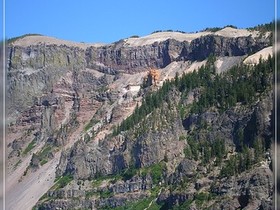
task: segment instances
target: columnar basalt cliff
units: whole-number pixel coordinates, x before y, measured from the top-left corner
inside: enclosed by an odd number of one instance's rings
[[[272,77],[269,62],[271,62],[271,33],[228,28],[215,32],[208,31],[190,34],[175,32],[164,32],[154,33],[145,37],[124,39],[111,44],[94,44],[76,43],[43,36],[27,36],[9,43],[7,77],[8,171],[9,177],[6,196],[16,197],[14,201],[8,200],[9,209],[25,208],[46,209],[106,209],[120,206],[143,209],[149,206],[159,209],[170,209],[180,207],[198,209],[203,207],[212,209],[263,208],[271,208],[272,188],[272,172],[269,166],[270,158],[272,91],[271,85]],[[159,73],[157,84],[151,86],[143,84],[143,79],[150,69],[157,69]],[[269,61],[261,61],[258,67],[241,63],[248,55],[260,57],[261,53]],[[247,96],[240,93],[239,87],[250,86]],[[234,70],[242,72],[250,83],[245,83],[240,73],[233,74]],[[229,97],[227,82],[236,91]],[[216,87],[217,93],[206,91]],[[257,161],[246,158],[251,154]],[[41,175],[47,172],[49,177]],[[253,80],[252,75],[260,80]],[[236,165],[229,165],[232,160]],[[19,198],[18,193],[25,195]],[[204,79],[208,81],[206,88]],[[29,199],[29,204],[23,201]],[[225,88],[219,89],[219,85]]]

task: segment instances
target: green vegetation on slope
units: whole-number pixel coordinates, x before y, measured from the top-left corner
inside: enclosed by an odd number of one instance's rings
[[[222,159],[227,152],[225,146],[225,141],[219,139],[215,139],[213,142],[203,141],[199,142],[195,140],[192,136],[189,136],[189,138],[187,138],[188,146],[184,149],[185,157],[189,158],[190,159],[198,160],[199,158],[199,153],[203,153],[202,157],[201,158],[202,163],[205,164],[209,163],[210,159],[216,157],[216,162],[217,164],[221,163]],[[199,152],[202,151],[204,152]]]
[[[196,71],[187,74],[183,74],[181,78],[176,75],[175,79],[165,81],[162,87],[156,92],[148,94],[144,99],[142,105],[136,108],[133,114],[122,122],[118,127],[114,129],[113,135],[117,135],[122,131],[126,131],[133,127],[141,121],[154,110],[162,105],[164,101],[168,103],[168,93],[175,88],[176,89],[181,92],[181,96],[182,100],[186,97],[189,92],[197,88],[199,89],[201,93],[198,101],[192,104],[190,112],[198,114],[213,106],[217,108],[222,112],[236,105],[236,103],[249,104],[255,99],[256,95],[261,93],[271,86],[271,79],[274,66],[274,59],[270,55],[267,61],[263,61],[261,60],[259,64],[254,66],[250,66],[241,64],[237,66],[232,67],[229,71],[219,75],[215,73],[214,63],[216,59],[215,56],[210,56],[206,65],[201,67]],[[187,113],[182,112],[181,116],[184,118]]]
[[[73,176],[71,175],[67,175],[59,177],[55,180],[56,182],[54,186],[55,189],[63,188],[64,187],[68,184],[73,180]]]
[[[34,148],[36,143],[36,139],[33,139],[24,150],[22,154],[25,155],[29,152]]]
[[[112,207],[114,208],[110,207],[107,206],[99,208],[101,210],[112,210],[110,209],[119,210],[129,210],[127,209],[134,210],[142,210],[146,208],[147,208],[150,210],[160,210],[162,206],[162,205],[156,203],[155,199],[157,195],[159,192],[159,188],[155,188],[151,190],[151,196],[147,198],[145,198],[135,202],[127,202],[124,206]]]
[[[201,31],[204,32],[204,31],[211,32],[216,32],[223,29],[227,27],[229,27],[237,29],[237,27],[233,25],[227,25],[223,27],[210,27],[206,28],[203,30]]]
[[[254,27],[249,27],[248,30],[256,30],[262,32],[262,33],[267,32],[273,32],[274,30],[275,25],[275,21],[272,21],[272,22],[264,24],[260,24]]]
[[[119,125],[114,131],[114,135],[118,134],[122,131],[140,132],[136,129],[137,124],[144,124],[149,114],[158,116],[163,109],[163,104],[173,105],[166,112],[172,111],[173,107],[179,114],[175,116],[181,116],[181,120],[185,119],[189,116],[194,114],[199,115],[212,108],[222,113],[237,105],[239,106],[248,107],[260,98],[260,95],[271,89],[271,85],[274,67],[274,58],[269,57],[267,61],[260,61],[259,65],[249,66],[241,64],[220,75],[216,74],[214,66],[215,56],[210,56],[206,65],[191,73],[182,75],[182,77],[176,76],[173,80],[165,82],[162,88],[155,92],[149,93],[145,98],[141,106],[137,107],[133,114]],[[204,166],[211,165],[209,162],[215,158],[215,162],[221,169],[219,178],[233,176],[249,169],[263,157],[264,152],[268,147],[262,139],[258,139],[254,137],[246,136],[250,131],[254,130],[256,125],[253,122],[246,131],[243,128],[235,132],[238,134],[237,153],[227,157],[227,151],[224,139],[217,138],[210,142],[206,139],[198,141],[194,133],[203,131],[207,132],[212,128],[205,122],[198,122],[196,130],[189,132],[187,136],[182,135],[178,140],[187,142],[187,146],[184,151],[186,158],[197,160]],[[145,177],[149,174],[152,178],[154,186],[156,185],[163,179],[162,175],[165,168],[165,161],[143,168],[136,168],[132,166],[122,171],[118,174],[104,177],[98,179],[110,179],[111,184],[120,179],[125,181],[130,180],[133,176],[138,175]],[[193,199],[187,200],[178,206],[174,206],[174,209],[188,209],[193,202],[198,207],[203,207],[212,197],[211,193],[207,192],[199,192]],[[142,209],[147,207],[156,196],[152,195],[151,197],[116,208],[118,209]],[[86,192],[86,197],[89,198],[95,195],[105,199],[115,196],[112,192],[108,190],[103,191],[90,191]],[[198,100],[186,106],[183,102],[187,97],[189,93],[194,90],[198,90]],[[179,104],[170,102],[169,96],[174,92],[179,94],[180,99]],[[67,185],[72,179],[67,177],[62,179],[60,187]],[[163,204],[158,204],[154,202],[149,209],[161,209]],[[101,182],[96,180],[97,185]],[[180,185],[185,184],[181,182]]]

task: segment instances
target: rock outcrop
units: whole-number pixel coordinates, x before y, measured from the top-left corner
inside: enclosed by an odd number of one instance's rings
[[[206,63],[208,56],[215,56],[219,58],[215,64],[219,73],[225,72],[236,63],[241,63],[246,56],[268,47],[271,42],[269,33],[226,28],[217,32],[202,32],[195,34],[187,34],[175,32],[163,32],[152,34],[146,37],[124,39],[114,43],[105,45],[93,44],[73,43],[42,36],[28,36],[15,41],[8,46],[7,98],[8,132],[9,173],[12,181],[17,180],[12,173],[18,169],[21,182],[27,176],[32,176],[32,170],[41,170],[43,165],[53,158],[60,162],[56,167],[57,182],[37,203],[36,208],[53,209],[78,209],[111,208],[119,206],[132,206],[137,202],[149,202],[148,205],[157,205],[168,208],[180,205],[189,205],[188,201],[196,201],[191,204],[194,209],[203,206],[203,199],[210,199],[209,194],[222,197],[214,197],[207,207],[216,208],[256,208],[261,206],[265,208],[271,206],[272,173],[268,167],[269,157],[263,165],[258,165],[244,172],[238,177],[220,177],[221,168],[217,167],[217,160],[212,158],[207,166],[201,159],[205,150],[199,151],[195,159],[190,151],[192,142],[210,144],[222,140],[228,153],[224,155],[221,166],[241,148],[239,131],[243,131],[243,143],[253,148],[256,138],[266,141],[269,148],[271,136],[270,118],[272,106],[272,94],[271,90],[261,94],[248,106],[239,103],[223,112],[219,111],[217,107],[212,107],[201,113],[184,115],[183,105],[188,109],[198,100],[203,91],[200,87],[194,88],[183,94],[177,88],[169,89],[165,100],[149,113],[130,129],[113,134],[123,120],[127,118],[143,103],[142,98],[164,86],[164,81],[176,77],[181,74],[192,71]],[[141,81],[150,68],[158,69],[161,74],[159,83],[144,89]],[[226,198],[233,195],[233,201]]]

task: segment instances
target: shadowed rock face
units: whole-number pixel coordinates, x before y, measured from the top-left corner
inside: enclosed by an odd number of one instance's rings
[[[157,42],[151,45],[135,47],[126,47],[124,41],[119,44],[110,46],[102,50],[98,48],[95,54],[89,53],[91,60],[98,61],[99,56],[99,62],[105,64],[105,66],[110,66],[116,69],[123,69],[129,72],[137,70],[141,70],[141,68],[162,68],[169,64],[170,62],[178,60],[189,60],[193,61],[206,59],[211,53],[217,56],[240,56],[255,52],[269,45],[269,41],[265,39],[256,40],[251,37],[245,37],[231,38],[211,35],[207,35],[193,40],[190,43],[186,41],[182,42],[172,39],[167,40],[163,42],[157,43]]]
[[[156,42],[150,45],[138,46],[134,46],[132,47],[126,44],[123,40],[111,45],[97,48],[91,47],[86,50],[87,67],[103,70],[107,69],[124,70],[130,73],[137,71],[142,71],[148,68],[162,68],[174,61],[185,60],[195,61],[196,60],[205,60],[211,53],[217,56],[240,56],[255,52],[269,45],[269,39],[260,39],[256,40],[251,37],[245,37],[231,38],[214,35],[208,35],[193,40],[190,43],[185,41],[181,42],[174,39],[169,39],[162,42]],[[101,67],[100,64],[104,64]]]
[[[240,56],[251,53],[255,52],[269,45],[265,40],[260,40],[256,41],[251,37],[245,37],[231,38],[209,35],[192,41],[189,48],[186,53],[182,56],[189,60],[203,60],[208,57],[211,53],[218,56]]]

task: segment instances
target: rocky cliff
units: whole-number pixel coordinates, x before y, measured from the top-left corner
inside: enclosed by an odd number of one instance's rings
[[[124,206],[150,197],[157,198],[155,204],[159,205],[164,209],[172,209],[187,202],[192,203],[193,208],[211,207],[209,209],[236,209],[240,208],[253,209],[259,208],[270,209],[272,205],[273,182],[269,156],[237,175],[224,177],[220,175],[222,166],[218,164],[216,158],[203,161],[204,153],[200,151],[197,157],[192,158],[188,150],[198,146],[192,143],[190,137],[206,146],[199,149],[207,149],[206,142],[214,144],[219,139],[225,140],[225,160],[237,156],[236,149],[239,145],[237,138],[238,130],[244,130],[246,136],[252,134],[245,131],[251,126],[252,118],[258,132],[257,137],[269,140],[271,133],[270,122],[264,119],[269,119],[272,108],[271,92],[260,101],[248,108],[238,106],[221,114],[217,112],[206,112],[199,115],[191,116],[183,121],[180,120],[179,111],[175,109],[179,101],[175,91],[170,97],[172,110],[168,110],[168,104],[163,105],[160,110],[154,112],[134,129],[116,137],[107,137],[97,144],[92,142],[87,144],[83,141],[79,141],[72,149],[62,155],[57,170],[57,177],[71,176],[75,183],[79,182],[96,183],[94,193],[90,194],[90,186],[87,190],[80,187],[76,197],[80,199],[73,204],[73,196],[67,197],[68,190],[64,191],[65,196],[58,197],[50,192],[39,206],[45,209],[52,209],[52,206],[58,206],[63,209],[72,208],[76,205],[85,208],[112,208],[118,206]],[[185,129],[186,121],[190,122]],[[131,193],[135,194],[133,198],[130,197]],[[88,204],[82,204],[84,199]],[[88,196],[84,195],[89,189]],[[203,122],[207,122],[206,128]],[[61,200],[67,198],[67,202]],[[98,182],[94,180],[104,180]],[[154,195],[158,193],[158,198]]]
[[[32,105],[34,97],[38,97],[47,92],[51,92],[54,86],[59,80],[68,71],[74,75],[79,75],[79,71],[86,69],[93,69],[110,74],[115,74],[120,71],[132,73],[139,71],[145,71],[150,68],[163,68],[175,61],[201,61],[207,58],[211,54],[222,57],[227,56],[241,56],[254,53],[270,45],[271,39],[268,33],[259,33],[255,31],[251,32],[228,28],[224,28],[220,33],[185,34],[181,34],[177,32],[161,33],[143,38],[136,38],[124,39],[114,43],[102,46],[68,43],[47,37],[39,36],[28,36],[11,43],[8,48],[8,103],[8,107],[12,107],[18,110]],[[77,89],[79,85],[75,83],[73,88]],[[145,43],[145,39],[150,39],[151,41]]]
[[[108,208],[139,205],[168,209],[188,205],[192,208],[209,207],[213,209],[230,207],[234,209],[260,207],[267,209],[271,205],[272,173],[269,167],[269,155],[263,155],[270,150],[267,143],[259,161],[245,170],[240,171],[238,176],[222,176],[229,159],[245,145],[249,146],[249,152],[254,152],[255,139],[269,143],[271,137],[270,118],[272,103],[272,95],[269,87],[258,92],[249,105],[237,103],[226,110],[220,111],[221,104],[197,113],[191,111],[193,105],[199,101],[205,91],[203,86],[192,87],[187,93],[178,88],[171,88],[163,101],[160,97],[152,110],[140,108],[147,103],[147,96],[165,90],[167,80],[183,75],[211,62],[217,73],[225,72],[248,55],[259,51],[269,46],[271,42],[271,33],[225,28],[217,32],[204,32],[189,34],[174,32],[161,32],[152,34],[145,37],[124,39],[111,44],[95,44],[75,43],[42,36],[28,36],[9,43],[8,50],[7,94],[8,152],[9,157],[8,170],[9,176],[8,195],[13,196],[17,188],[31,183],[30,190],[37,189],[36,193],[19,198],[8,207],[16,208],[28,198],[34,204],[41,198],[36,207],[41,209],[81,209]],[[48,191],[38,188],[41,178],[32,175],[46,170],[50,161],[59,163],[48,183]],[[160,80],[157,86],[147,87],[142,86],[143,78],[151,67],[161,70]],[[218,165],[215,157],[209,158],[210,162],[205,162],[205,150],[222,141],[225,151]],[[143,110],[141,121],[139,116],[130,122],[132,129],[117,129],[124,119],[129,119],[134,110]],[[193,147],[200,148],[196,155]],[[269,73],[268,80],[273,79]],[[228,197],[234,197],[232,202]]]

